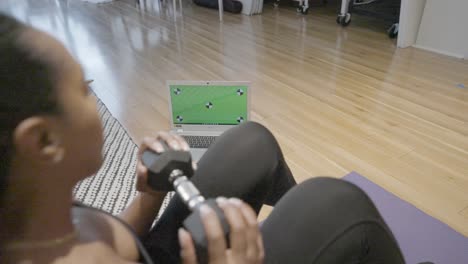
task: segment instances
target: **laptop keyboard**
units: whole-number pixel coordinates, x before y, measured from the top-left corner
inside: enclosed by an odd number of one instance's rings
[[[191,148],[209,148],[210,145],[215,141],[217,137],[215,136],[182,136],[187,142]]]

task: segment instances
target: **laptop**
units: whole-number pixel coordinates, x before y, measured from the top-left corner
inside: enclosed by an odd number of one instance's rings
[[[192,159],[196,162],[200,159],[209,147],[223,132],[244,122],[250,120],[250,82],[204,81],[167,81],[167,87],[169,94],[169,103],[171,123],[171,131],[185,138],[191,148]]]

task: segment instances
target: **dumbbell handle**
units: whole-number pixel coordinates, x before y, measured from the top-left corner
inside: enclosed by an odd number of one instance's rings
[[[179,170],[174,170],[171,174],[169,178],[173,185],[174,189],[179,195],[183,201],[189,208],[192,212],[193,211],[202,204],[205,200],[193,183]]]
[[[188,178],[181,169],[175,168],[173,166],[173,171],[168,171],[169,177],[165,176],[166,177],[166,182],[171,184],[173,188],[179,195],[182,199],[184,203],[188,206],[191,211],[195,210],[199,205],[205,201],[205,200],[201,195],[198,189],[194,185]],[[166,158],[176,155],[175,157],[180,157],[184,156],[188,164],[185,165],[192,167],[190,156],[190,153],[183,153],[169,149],[165,143],[161,143],[165,149],[165,153],[157,153],[150,150],[147,150],[143,153],[142,158],[143,163],[149,170],[151,175],[153,166],[157,166],[158,169],[161,170],[160,166],[157,165],[161,157],[163,157],[163,161],[167,162],[169,160]],[[161,177],[165,175],[153,175],[148,179],[149,183],[154,182],[158,183],[159,185],[163,185],[164,179],[155,180],[155,177]]]

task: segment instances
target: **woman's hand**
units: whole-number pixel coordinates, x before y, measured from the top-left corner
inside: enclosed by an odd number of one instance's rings
[[[217,198],[218,204],[222,208],[230,226],[230,249],[226,249],[226,242],[221,225],[214,211],[206,205],[200,208],[202,219],[206,233],[208,242],[208,248],[209,264],[258,264],[263,263],[264,254],[263,243],[256,218],[256,214],[250,206],[235,198],[228,199],[222,198]],[[179,229],[179,241],[181,248],[181,258],[184,264],[196,264],[197,260],[193,241],[190,235],[186,230]]]
[[[160,153],[164,152],[164,148],[160,141],[165,142],[170,149],[175,150],[189,151],[190,150],[189,146],[184,139],[180,136],[168,133],[169,132],[160,132],[154,137],[145,137],[142,142],[139,149],[138,156],[138,162],[136,170],[137,177],[136,186],[137,191],[152,194],[160,194],[161,192],[156,191],[151,188],[147,183],[148,174],[148,170],[142,163],[141,159],[143,152],[149,149],[154,151]]]
[[[156,191],[151,188],[147,183],[148,175],[148,169],[142,164],[141,159],[143,152],[149,149],[159,153],[164,152],[164,146],[159,142],[165,142],[170,149],[176,150],[189,151],[189,145],[179,136],[170,134],[166,132],[160,132],[154,137],[145,137],[139,148],[137,170],[136,188],[140,193],[134,197],[132,201],[125,210],[120,213],[119,217],[129,224],[140,237],[146,235],[162,205],[166,192]]]

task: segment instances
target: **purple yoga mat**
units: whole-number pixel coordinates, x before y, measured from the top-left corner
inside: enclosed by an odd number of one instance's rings
[[[390,193],[354,171],[343,178],[343,179],[357,185],[367,193],[375,204],[384,219],[394,234],[400,246],[407,263],[412,264],[423,262],[431,262],[437,264],[468,264],[468,238],[457,232],[447,225],[423,212],[414,206]]]

